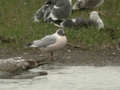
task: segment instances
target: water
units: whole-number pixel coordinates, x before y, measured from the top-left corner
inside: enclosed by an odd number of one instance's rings
[[[47,76],[43,76],[37,77],[33,79],[23,79],[19,80],[15,79],[11,80],[13,79],[7,80],[9,79],[0,80],[0,90],[120,90],[120,67],[101,67],[83,66],[65,66],[67,67],[59,66],[54,66],[54,67],[50,69],[44,68],[42,69],[45,70],[49,73],[48,74]],[[41,68],[37,68],[39,69],[35,69],[31,70],[36,72],[39,71],[40,71]]]

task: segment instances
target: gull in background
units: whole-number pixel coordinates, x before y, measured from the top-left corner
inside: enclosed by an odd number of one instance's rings
[[[42,19],[46,22],[54,22],[54,21],[66,19],[67,17],[71,15],[72,11],[72,1],[70,0],[46,0],[46,1],[43,6],[39,9],[38,9],[34,15],[34,22],[39,22],[40,19]]]
[[[53,8],[52,8],[50,13],[48,17],[47,17],[45,21],[50,21],[48,22],[52,21],[53,22],[59,20],[63,20],[67,18],[67,17],[71,15],[72,11],[72,1],[70,0],[48,0],[50,4],[50,2],[51,2],[53,6]],[[48,3],[47,2],[47,4],[48,4]]]
[[[65,27],[70,28],[79,28],[83,27],[88,28],[90,26],[95,25],[95,24],[92,20],[80,17],[79,18],[67,19],[61,22],[55,22],[54,25],[58,27],[65,28]]]
[[[47,4],[43,5],[40,9],[38,9],[34,15],[33,19],[34,17],[34,22],[39,22],[40,19],[44,19],[42,20],[46,19],[49,14],[51,10],[51,7]]]
[[[64,47],[67,43],[67,38],[66,37],[63,29],[58,29],[54,34],[48,35],[39,40],[36,40],[28,44],[29,47],[36,47],[40,48],[40,51],[43,52],[50,52],[50,55],[51,59],[54,59],[54,55],[53,52]]]
[[[76,0],[76,1],[72,8],[73,10],[86,9],[91,9],[96,8],[103,4],[104,2],[104,0]]]
[[[94,23],[95,21],[95,25],[96,24],[98,29],[101,30],[99,29],[104,29],[104,24],[97,11],[92,11],[90,14],[90,21],[91,19]]]
[[[90,14],[89,19],[80,17],[78,18],[67,19],[62,21],[56,22],[54,24],[55,26],[63,28],[67,27],[68,28],[79,28],[83,27],[87,28],[91,26],[93,26],[97,27],[98,31],[99,30],[104,28],[104,24],[97,11],[92,11]]]

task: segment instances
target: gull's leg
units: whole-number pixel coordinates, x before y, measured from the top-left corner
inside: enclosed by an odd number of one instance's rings
[[[50,58],[51,60],[55,60],[54,55],[54,53],[52,52],[50,52]]]

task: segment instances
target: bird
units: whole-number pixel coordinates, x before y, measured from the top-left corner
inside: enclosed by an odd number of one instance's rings
[[[98,12],[96,11],[92,11],[91,13],[90,11],[90,16],[89,16],[91,21],[95,22],[96,26],[97,26],[98,30],[103,29],[104,29],[104,24],[101,18],[100,17]]]
[[[91,9],[96,8],[103,4],[104,2],[104,0],[76,0],[75,4],[73,5],[72,10],[86,9]]]
[[[86,18],[81,17],[69,19],[64,19],[66,20],[60,21],[60,20],[55,22],[54,25],[60,28],[67,28],[65,27],[70,28],[79,28],[83,27],[87,28],[91,26],[96,27],[97,27],[98,30],[103,29],[104,29],[104,24],[101,18],[100,17],[98,12],[96,11],[92,11],[92,13],[91,11],[88,19]]]
[[[57,20],[62,20],[70,16],[72,12],[72,1],[70,0],[46,0],[46,1],[41,7],[41,8],[36,11],[34,15],[34,22],[39,22],[40,19],[43,19],[45,23],[46,22],[51,22],[51,23]]]
[[[35,40],[27,45],[30,47],[34,47],[32,48],[37,47],[39,48],[41,52],[50,52],[50,59],[53,60],[54,60],[54,53],[53,52],[62,48],[67,44],[67,38],[63,29],[57,29],[55,33],[48,35],[44,37],[39,40]]]
[[[63,20],[67,18],[71,15],[72,11],[72,1],[70,0],[46,0],[49,1],[45,3],[49,4],[53,5],[52,6],[51,12],[50,13],[46,19],[45,21],[52,22],[59,20]],[[53,4],[51,4],[51,3],[52,3]]]
[[[77,18],[67,19],[63,21],[55,22],[54,25],[58,27],[64,28],[68,27],[66,28],[79,28],[83,27],[88,28],[90,26],[94,26],[95,25],[94,21],[86,18],[78,17],[80,18]]]
[[[46,18],[49,14],[51,10],[51,8],[48,4],[44,4],[41,8],[36,11],[33,18],[34,20],[34,22],[39,22],[41,18],[42,19],[45,20]]]

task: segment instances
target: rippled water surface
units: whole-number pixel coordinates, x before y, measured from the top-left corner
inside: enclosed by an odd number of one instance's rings
[[[83,66],[76,66],[62,67],[54,66],[54,67],[50,69],[45,69],[47,68],[41,69],[48,72],[48,74],[47,76],[43,76],[37,77],[33,79],[6,79],[0,80],[0,90],[120,90],[120,67],[101,67]],[[40,71],[41,68],[37,68],[39,69],[35,69],[31,70],[36,72],[39,71]]]

